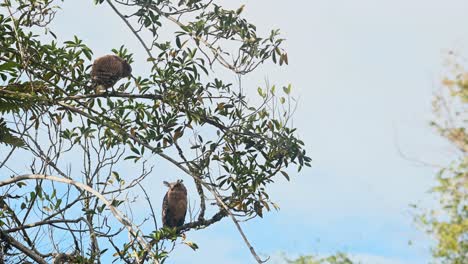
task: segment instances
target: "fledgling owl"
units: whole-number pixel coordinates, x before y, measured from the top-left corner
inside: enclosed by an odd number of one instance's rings
[[[173,183],[169,183],[164,180],[164,184],[169,187],[169,189],[166,194],[163,201],[162,210],[162,218],[163,226],[172,227],[170,228],[178,227],[182,226],[184,222],[187,208],[187,191],[181,180],[177,180],[177,181]]]
[[[131,76],[132,69],[130,65],[123,59],[115,55],[106,55],[96,59],[93,64],[91,71],[91,75],[93,86],[96,90],[96,91],[105,90],[113,86],[116,82],[122,78],[129,77]]]

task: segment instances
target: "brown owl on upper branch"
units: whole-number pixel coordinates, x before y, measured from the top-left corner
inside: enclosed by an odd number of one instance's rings
[[[132,69],[130,65],[123,59],[115,55],[106,55],[96,59],[92,66],[91,75],[92,81],[92,85],[95,89],[97,93],[102,90],[106,90],[111,87],[119,80],[122,78],[129,77],[131,76]]]
[[[163,226],[173,228],[182,226],[184,222],[187,208],[187,191],[181,180],[177,180],[177,181],[173,183],[169,183],[165,181],[164,183],[169,189],[166,194],[163,201],[162,210],[162,218]]]

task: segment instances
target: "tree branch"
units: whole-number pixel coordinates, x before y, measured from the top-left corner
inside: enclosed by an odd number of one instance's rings
[[[151,150],[155,153],[168,161],[199,182],[214,196],[219,207],[225,210],[232,220],[248,248],[258,263],[264,263],[265,261],[260,258],[253,247],[248,240],[239,223],[235,216],[231,213],[229,207],[225,204],[220,196],[209,184],[205,182],[197,175],[193,173],[188,169],[183,166],[173,158],[159,151],[147,143],[142,141],[137,137],[129,133],[119,130],[121,131],[115,131],[122,134],[133,140],[139,144]],[[92,120],[96,121],[94,117],[88,114],[81,110],[67,104],[63,103],[58,104],[68,109],[73,112],[78,113]],[[108,127],[105,123],[104,125]],[[146,248],[149,249],[149,247]]]
[[[24,246],[18,241],[8,234],[2,230],[0,230],[0,240],[2,240],[14,247],[26,255],[33,260],[40,264],[47,264],[47,263],[42,257],[32,250]]]
[[[53,220],[41,221],[33,223],[27,224],[20,226],[8,229],[3,230],[4,232],[9,233],[15,232],[21,230],[23,230],[40,226],[45,225],[53,224],[58,223],[77,223],[80,221],[84,220],[83,218],[80,218],[71,220],[65,219],[57,219]]]
[[[72,185],[78,188],[90,193],[99,199],[107,206],[114,216],[121,224],[125,226],[131,235],[135,237],[145,249],[148,245],[145,239],[140,236],[142,233],[138,227],[134,226],[128,218],[116,208],[112,204],[112,203],[105,198],[102,194],[88,186],[82,183],[69,179],[53,176],[44,175],[38,174],[27,174],[10,178],[6,180],[0,182],[0,187],[18,182],[23,180],[40,179],[48,180],[67,184]]]

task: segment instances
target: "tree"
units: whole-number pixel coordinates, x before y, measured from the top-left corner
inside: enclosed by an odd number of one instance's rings
[[[96,263],[109,256],[126,263],[164,262],[173,248],[174,241],[181,236],[184,243],[196,249],[196,244],[185,240],[184,231],[205,228],[227,217],[232,220],[257,262],[262,262],[239,225],[239,221],[258,217],[278,206],[269,198],[268,187],[278,177],[290,177],[285,168],[293,164],[299,171],[304,166],[310,166],[311,159],[306,155],[304,144],[296,135],[290,121],[294,102],[290,96],[291,86],[286,84],[280,92],[274,86],[257,89],[262,103],[250,103],[243,88],[222,80],[220,72],[228,71],[240,78],[270,60],[280,65],[288,64],[287,54],[282,48],[278,29],[265,37],[258,36],[255,26],[242,17],[243,6],[236,10],[228,10],[209,1],[196,0],[166,1],[133,0],[127,1],[96,0],[96,5],[105,5],[122,19],[121,27],[128,27],[147,55],[150,66],[145,76],[134,75],[105,93],[95,93],[91,87],[90,70],[94,53],[78,36],[63,42],[54,32],[54,17],[62,1],[44,0],[5,0],[1,2],[0,23],[0,110],[1,182],[0,203],[3,209],[0,213],[0,260],[15,263],[34,261],[38,263],[63,262]],[[198,197],[198,213],[178,229],[160,228],[143,181],[155,176],[148,156],[164,160],[193,181]],[[131,192],[139,189],[146,196],[149,221],[135,222],[130,216]],[[112,51],[132,65],[144,63],[134,60],[132,51],[123,46]],[[15,171],[15,158],[19,155],[32,158],[25,173]],[[126,166],[140,170],[139,175],[124,175],[118,172]],[[168,41],[159,36],[162,30],[172,36]]]
[[[287,263],[292,264],[350,264],[357,263],[352,261],[351,260],[346,254],[342,253],[337,253],[335,254],[327,257],[321,258],[319,258],[315,256],[301,256],[294,260],[287,260]]]
[[[419,219],[426,231],[435,238],[436,244],[433,250],[433,258],[443,263],[461,264],[468,262],[468,143],[467,125],[468,101],[468,72],[463,68],[462,63],[456,55],[452,54],[449,60],[451,68],[450,74],[443,81],[443,86],[435,97],[433,104],[435,116],[435,120],[430,124],[456,149],[457,157],[450,165],[441,169],[437,176],[437,185],[431,190],[439,200],[439,207],[421,215]]]

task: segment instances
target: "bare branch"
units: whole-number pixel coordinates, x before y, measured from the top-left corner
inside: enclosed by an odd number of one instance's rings
[[[28,174],[14,177],[0,182],[0,187],[12,184],[17,182],[26,180],[37,179],[48,180],[67,184],[72,185],[85,191],[92,194],[103,202],[109,209],[117,220],[123,225],[127,228],[131,235],[139,241],[143,247],[147,247],[148,244],[143,237],[141,237],[142,232],[133,224],[128,219],[128,218],[115,207],[113,206],[111,202],[106,199],[102,194],[96,191],[90,187],[82,183],[69,179],[54,176],[35,174]]]
[[[2,230],[0,230],[0,240],[2,240],[6,242],[14,247],[35,261],[40,264],[47,264],[47,263],[42,257],[32,250],[26,247],[19,242],[11,236],[7,234]]]
[[[42,225],[46,225],[60,223],[77,223],[84,220],[83,218],[77,218],[79,219],[74,219],[70,220],[66,219],[59,219],[43,221],[39,221],[34,223],[26,224],[24,224],[24,225],[12,228],[3,230],[3,231],[8,233],[15,232],[21,230],[37,227]]]

